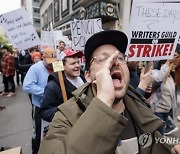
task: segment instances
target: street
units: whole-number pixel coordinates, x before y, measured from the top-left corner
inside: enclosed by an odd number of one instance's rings
[[[22,147],[22,153],[25,154],[32,154],[31,149],[32,126],[31,107],[30,101],[27,94],[23,92],[22,91],[22,86],[16,86],[16,95],[12,97],[8,98],[7,98],[3,96],[0,97],[0,105],[6,107],[4,110],[0,111],[0,148],[4,146],[6,150],[7,149],[20,146]],[[0,91],[3,91],[2,77],[0,74]]]

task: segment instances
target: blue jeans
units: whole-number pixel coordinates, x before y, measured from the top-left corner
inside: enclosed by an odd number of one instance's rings
[[[173,123],[168,119],[169,113],[161,113],[155,112],[156,117],[157,116],[165,122],[166,126],[163,126],[158,129],[161,134],[163,134],[165,130],[166,127],[169,127],[173,125]]]

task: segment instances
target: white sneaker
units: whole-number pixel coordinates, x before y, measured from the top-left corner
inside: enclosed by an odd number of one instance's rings
[[[175,132],[178,131],[178,127],[174,126],[173,126],[169,128],[166,128],[165,132],[162,134],[166,135],[170,135],[170,134]]]
[[[180,123],[180,116],[177,116],[177,119]]]
[[[6,98],[10,97],[15,96],[15,93],[11,92],[9,94],[5,96]]]

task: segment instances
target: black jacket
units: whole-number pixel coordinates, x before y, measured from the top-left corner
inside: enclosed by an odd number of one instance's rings
[[[20,53],[19,55],[18,62],[18,66],[20,71],[25,73],[25,75],[33,63],[32,59],[31,61],[31,56],[27,51],[24,56]]]
[[[57,107],[64,102],[59,82],[58,73],[56,72],[49,75],[48,80],[48,82],[45,88],[44,93],[43,100],[40,107],[40,114],[43,120],[50,122],[51,122],[57,110]],[[73,96],[72,93],[73,91],[77,89],[69,80],[67,80],[64,74],[63,72],[63,74],[64,83],[65,87],[67,96],[67,99],[71,98]],[[80,76],[84,82],[86,82],[83,75]]]

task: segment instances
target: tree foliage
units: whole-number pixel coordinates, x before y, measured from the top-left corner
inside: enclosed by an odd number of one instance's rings
[[[2,36],[0,36],[0,45],[3,44],[7,44],[9,42]]]

